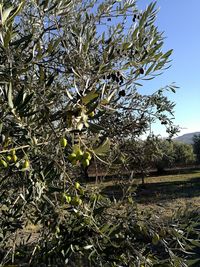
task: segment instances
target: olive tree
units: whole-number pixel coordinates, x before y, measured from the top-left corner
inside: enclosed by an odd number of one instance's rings
[[[193,140],[193,149],[196,156],[196,160],[198,164],[200,161],[200,135],[194,135]]]
[[[195,154],[194,154],[192,145],[179,142],[174,142],[173,145],[173,150],[174,164],[180,166],[187,166],[187,165],[195,162]]]
[[[15,261],[15,255],[22,257],[26,262],[38,264],[39,259],[47,263],[56,258],[62,263],[69,261],[77,254],[81,257],[89,257],[90,261],[100,266],[107,261],[112,263],[119,262],[123,263],[122,250],[109,259],[108,254],[102,252],[113,231],[103,228],[107,222],[104,216],[94,217],[101,206],[99,196],[79,183],[80,177],[94,158],[107,164],[105,154],[120,142],[121,137],[138,136],[147,131],[151,122],[157,119],[166,125],[168,133],[173,134],[176,130],[167,114],[173,114],[174,105],[164,95],[165,90],[175,90],[174,84],[149,95],[143,95],[138,92],[139,81],[153,78],[168,66],[171,51],[163,51],[163,36],[154,24],[156,17],[155,3],[150,4],[143,12],[138,10],[135,1],[98,1],[94,0],[84,1],[67,0],[63,1],[18,0],[1,1],[0,8],[0,119],[1,149],[0,153],[1,175],[0,185],[1,195],[1,241],[3,252],[2,264],[10,260]],[[16,243],[20,236],[20,229],[24,229],[31,221],[38,230],[38,239],[27,254],[22,250],[15,253]],[[130,261],[137,257],[133,249]],[[13,244],[13,249],[3,250]]]

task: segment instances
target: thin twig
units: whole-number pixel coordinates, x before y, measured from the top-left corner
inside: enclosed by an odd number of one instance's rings
[[[26,145],[22,146],[14,148],[4,150],[0,151],[0,154],[7,153],[7,152],[11,152],[13,150],[22,150],[22,149],[31,147],[31,145]],[[36,146],[46,145],[50,142],[44,142],[42,143],[38,143]]]

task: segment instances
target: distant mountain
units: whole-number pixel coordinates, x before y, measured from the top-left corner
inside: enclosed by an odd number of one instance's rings
[[[193,143],[193,136],[196,135],[200,135],[200,132],[195,132],[191,133],[188,133],[181,136],[179,136],[173,139],[176,141],[179,141],[184,143],[191,144]]]

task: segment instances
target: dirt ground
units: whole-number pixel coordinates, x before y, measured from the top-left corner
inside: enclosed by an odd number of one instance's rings
[[[162,217],[171,217],[178,209],[193,208],[200,208],[200,170],[184,170],[184,171],[169,175],[155,176],[145,178],[145,184],[143,185],[139,177],[130,179],[123,179],[118,180],[114,179],[104,180],[97,183],[92,183],[91,185],[100,189],[100,192],[110,197],[111,200],[114,199],[118,200],[123,198],[130,189],[131,187],[132,196],[134,200],[137,204],[138,209],[157,214]]]

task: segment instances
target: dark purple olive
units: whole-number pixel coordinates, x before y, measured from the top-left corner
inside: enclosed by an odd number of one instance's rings
[[[140,68],[139,72],[140,70],[140,74],[144,74],[144,69],[142,68]]]
[[[120,92],[119,90],[119,94],[120,98],[122,96],[123,98],[126,94],[125,95],[125,90],[121,90]]]

